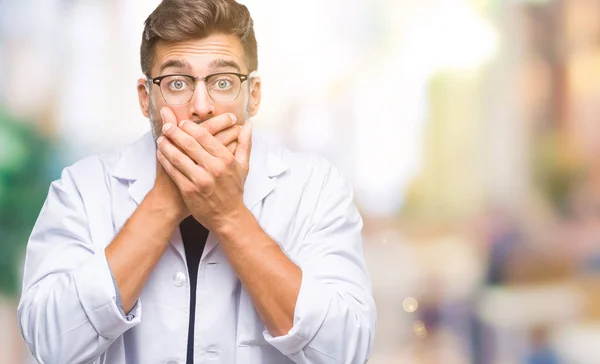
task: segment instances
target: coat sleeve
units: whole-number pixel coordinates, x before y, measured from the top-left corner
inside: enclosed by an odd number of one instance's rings
[[[312,216],[296,261],[302,271],[302,281],[295,309],[293,326],[286,336],[272,337],[266,329],[263,334],[266,341],[297,363],[309,364],[330,363],[365,363],[370,355],[376,326],[376,310],[371,290],[371,285],[364,260],[362,248],[362,220],[353,202],[352,190],[339,171],[327,163],[328,174],[317,183],[318,195],[311,211]]]
[[[117,303],[117,293],[104,251],[108,241],[103,242],[93,241],[90,231],[92,225],[102,223],[89,218],[107,204],[108,187],[102,183],[105,178],[100,160],[87,160],[64,170],[60,180],[53,182],[27,245],[22,294],[18,308],[18,318],[22,335],[31,353],[38,362],[44,364],[89,363],[104,353],[112,342],[141,320],[141,302],[137,304],[127,317],[122,314]],[[98,197],[95,201],[96,206],[85,206],[81,191],[86,182],[86,188],[95,188]]]

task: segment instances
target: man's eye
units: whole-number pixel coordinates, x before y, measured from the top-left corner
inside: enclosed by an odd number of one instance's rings
[[[226,90],[231,87],[232,84],[230,80],[226,79],[219,79],[214,83],[215,87],[219,90]]]
[[[180,90],[184,89],[186,85],[184,81],[182,80],[174,80],[170,82],[170,88],[174,90]]]

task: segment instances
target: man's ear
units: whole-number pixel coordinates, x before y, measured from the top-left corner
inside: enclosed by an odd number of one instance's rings
[[[137,88],[140,108],[143,114],[146,118],[150,118],[150,113],[149,109],[150,99],[149,91],[147,88],[147,83],[148,81],[144,78],[140,78],[137,82]]]
[[[249,101],[248,110],[251,117],[254,117],[258,112],[260,106],[261,98],[261,81],[260,77],[256,77],[251,80],[252,83],[250,87]]]

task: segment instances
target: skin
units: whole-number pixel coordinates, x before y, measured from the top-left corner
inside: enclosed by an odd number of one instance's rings
[[[182,220],[191,214],[214,234],[241,282],[251,298],[254,306],[271,335],[278,336],[286,334],[293,327],[293,317],[303,273],[282,251],[277,243],[266,234],[243,202],[244,183],[248,174],[251,149],[251,125],[248,119],[256,114],[260,105],[261,87],[260,79],[256,78],[242,84],[240,95],[234,102],[223,104],[212,102],[202,82],[197,83],[193,97],[187,104],[175,106],[166,104],[157,85],[148,86],[145,79],[140,79],[137,86],[141,112],[150,119],[157,144],[157,176],[154,186],[113,241],[106,249],[106,256],[120,291],[126,313],[133,308],[149,275],[169,244],[169,239]],[[213,34],[204,38],[172,43],[162,42],[157,43],[151,77],[165,74],[182,73],[201,77],[217,72],[230,71],[248,74],[243,48],[238,38],[232,35]],[[230,66],[214,68],[214,60],[235,62],[240,70]],[[184,66],[162,68],[168,61],[179,60]]]

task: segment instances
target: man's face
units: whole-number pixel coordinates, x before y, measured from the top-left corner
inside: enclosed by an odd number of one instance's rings
[[[178,42],[157,42],[151,75],[152,79],[164,75],[183,74],[201,77],[217,73],[228,72],[248,74],[248,69],[244,60],[244,53],[241,42],[236,36],[216,33],[204,38]],[[146,79],[138,79],[138,92],[141,108],[144,115],[150,119],[155,139],[161,134],[162,121],[160,117],[160,109],[166,106],[172,109],[178,121],[189,120],[199,123],[218,115],[225,113],[231,113],[235,114],[240,125],[257,113],[260,100],[260,81],[257,77],[242,83],[239,95],[236,100],[226,103],[217,103],[209,96],[204,81],[197,82],[192,97],[187,103],[175,105],[167,103],[161,94],[160,86],[152,83],[148,84]]]

